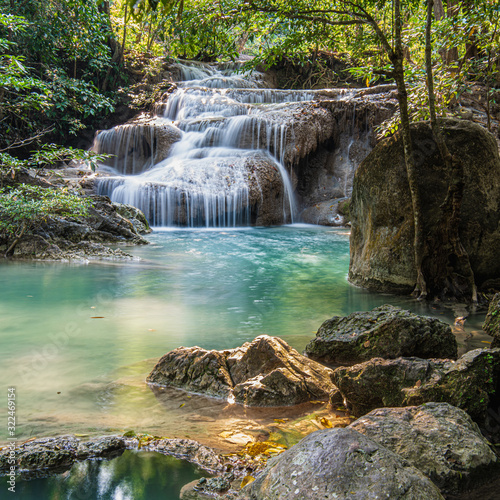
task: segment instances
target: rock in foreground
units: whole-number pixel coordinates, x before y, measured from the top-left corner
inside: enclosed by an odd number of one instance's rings
[[[48,474],[52,471],[61,471],[70,469],[75,461],[96,458],[110,458],[121,454],[126,448],[125,439],[119,436],[108,436],[97,438],[84,442],[71,435],[52,438],[42,438],[19,445],[15,450],[16,470],[21,471],[36,471],[40,473],[46,472]],[[10,448],[6,447],[0,453],[0,472],[6,472],[10,470],[9,458]]]
[[[497,463],[497,458],[480,432],[478,427],[464,411],[445,403],[428,403],[417,407],[376,409],[353,423],[349,427],[367,436],[407,460],[429,478],[443,491],[454,493],[474,487],[479,480],[487,478],[490,471]]]
[[[217,397],[228,398],[249,406],[289,406],[313,400],[327,399],[329,393],[336,390],[330,378],[331,370],[303,356],[281,339],[264,335],[235,349],[220,351],[210,351],[197,347],[180,347],[163,356],[148,377],[147,382],[159,385],[176,387],[195,392]]]
[[[384,499],[412,500],[423,499],[430,500],[443,498],[435,485],[419,471],[397,455],[365,436],[349,428],[338,428],[314,432],[287,451],[270,461],[262,474],[253,482],[242,490],[240,497],[249,500],[308,499],[367,500]]]
[[[414,356],[422,358],[457,358],[457,343],[450,326],[434,318],[419,316],[405,310],[389,305],[384,305],[367,312],[356,312],[346,317],[335,316],[322,324],[313,340],[306,346],[305,354],[311,358],[323,362],[337,364],[351,364],[363,362],[375,357],[394,358],[405,356]]]
[[[464,410],[477,422],[484,422],[491,397],[500,390],[500,349],[476,349],[465,354],[456,361],[439,359],[426,360],[418,358],[399,358],[392,360],[377,358],[354,366],[337,368],[331,376],[354,415],[359,417],[379,407],[396,407],[420,405],[427,402],[447,402]]]

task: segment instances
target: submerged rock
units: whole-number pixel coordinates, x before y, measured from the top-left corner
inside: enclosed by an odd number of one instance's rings
[[[417,407],[376,409],[353,423],[349,427],[367,436],[407,460],[429,478],[443,491],[454,493],[471,488],[487,480],[489,473],[498,470],[497,458],[477,426],[465,411],[445,403],[427,403]]]
[[[440,357],[445,358],[457,358],[457,343],[450,326],[437,319],[413,314],[409,311],[389,305],[384,305],[367,312],[355,312],[346,317],[335,316],[322,324],[313,340],[305,347],[305,354],[311,358],[323,362],[337,364],[351,364],[363,362],[375,357],[392,358],[403,356],[414,356],[422,358]]]
[[[429,500],[443,498],[436,486],[417,469],[400,457],[369,438],[349,428],[337,428],[313,432],[290,449],[268,462],[266,469],[256,479],[241,491],[241,498],[249,500],[294,499],[326,499],[373,500],[382,498],[406,500],[424,499]]]
[[[488,310],[483,326],[483,330],[489,335],[493,336],[493,341],[491,347],[496,348],[500,347],[500,293],[497,293],[490,302]]]
[[[210,351],[197,347],[180,347],[168,353],[160,359],[148,377],[146,382],[160,385],[178,387],[186,390],[217,397],[232,399],[239,403],[251,406],[289,406],[313,400],[327,399],[329,393],[335,389],[330,378],[331,370],[301,355],[280,338],[262,335],[238,348],[221,351]]]
[[[351,257],[349,279],[354,284],[380,291],[409,292],[414,288],[415,282],[413,213],[400,134],[380,142],[361,164],[356,172],[350,208],[352,223],[350,246]],[[464,171],[465,189],[462,203],[459,229],[461,241],[469,256],[476,283],[479,287],[488,280],[500,278],[500,261],[497,250],[500,246],[500,161],[497,143],[492,135],[479,125],[463,120],[445,120],[444,124],[446,141],[451,153],[462,160]],[[412,137],[414,148],[414,155],[418,170],[418,188],[420,192],[424,226],[423,230],[428,241],[439,241],[438,236],[441,206],[447,195],[449,176],[427,122],[412,123]],[[423,267],[432,275],[435,258],[431,255],[424,258]],[[430,290],[430,293],[439,294],[445,290]]]
[[[334,370],[332,378],[354,415],[359,417],[377,408],[384,407],[395,407],[419,405],[428,402],[447,402],[464,410],[476,421],[480,423],[485,420],[490,399],[500,390],[500,349],[476,349],[465,354],[456,361],[441,359],[399,358],[392,360],[377,358],[349,367],[342,367]]]

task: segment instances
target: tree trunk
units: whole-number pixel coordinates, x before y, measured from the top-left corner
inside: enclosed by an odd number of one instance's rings
[[[15,248],[24,234],[26,229],[27,228],[26,223],[23,223],[19,234],[15,235],[15,238],[13,242],[6,251],[4,255],[4,258],[8,258],[13,252]]]
[[[120,63],[123,64],[124,59],[125,45],[126,41],[127,25],[128,4],[128,2],[125,3],[124,20],[123,34],[120,58]]]
[[[437,120],[432,67],[432,53],[431,38],[432,8],[433,0],[428,0],[425,43],[425,56],[429,103],[430,119],[433,136],[445,165],[446,170],[449,174],[448,191],[445,200],[441,206],[441,218],[427,243],[425,267],[429,288],[432,292],[441,295],[450,295],[455,298],[470,297],[473,303],[477,303],[477,292],[474,276],[468,255],[460,240],[459,231],[461,205],[465,188],[463,165],[460,159],[452,156],[446,144],[445,139]]]
[[[447,10],[446,14],[448,18],[453,18],[457,17],[459,10],[459,6],[457,0],[447,0]],[[458,61],[459,57],[458,50],[458,46],[448,48],[446,55],[446,63],[449,65]]]
[[[395,0],[394,5],[395,41],[395,47],[391,56],[391,60],[394,70],[394,77],[398,91],[398,98],[401,120],[401,132],[404,150],[404,156],[412,204],[414,228],[414,248],[416,275],[416,284],[413,295],[423,300],[427,294],[427,287],[422,268],[424,245],[424,237],[420,196],[418,186],[418,177],[413,155],[408,108],[408,97],[404,77],[404,59],[402,43],[401,29],[402,23],[400,9],[400,0]]]
[[[449,48],[443,47],[438,51],[443,61],[448,65],[449,65],[458,60],[458,47],[453,47]],[[434,15],[436,20],[440,20],[445,17],[445,10],[443,4],[443,0],[434,0],[433,5],[434,11]],[[458,7],[454,1],[455,0],[447,0],[446,17],[450,18],[456,16],[458,12]]]

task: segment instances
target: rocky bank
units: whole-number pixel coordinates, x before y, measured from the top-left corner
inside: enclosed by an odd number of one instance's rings
[[[91,205],[88,210],[88,215],[84,217],[51,217],[40,221],[30,234],[23,236],[15,248],[10,258],[31,260],[80,261],[91,259],[131,260],[134,258],[119,248],[111,249],[107,245],[126,245],[149,244],[142,235],[151,232],[148,222],[141,211],[129,205],[114,203],[106,196],[90,195]],[[0,253],[4,254],[10,246],[10,240],[0,235]]]

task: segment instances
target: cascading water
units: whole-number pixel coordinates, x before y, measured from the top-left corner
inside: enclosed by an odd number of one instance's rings
[[[207,66],[178,66],[182,81],[165,103],[158,103],[154,111],[155,117],[136,125],[130,124],[99,132],[94,143],[94,150],[115,155],[109,164],[101,166],[101,171],[112,175],[98,178],[97,192],[110,196],[113,201],[131,204],[141,209],[153,226],[222,227],[277,224],[293,222],[295,207],[292,183],[283,163],[287,141],[294,132],[287,125],[282,109],[285,103],[311,100],[315,93],[306,91],[286,91],[264,88],[263,77],[258,73],[243,76],[230,69],[219,71]]]

